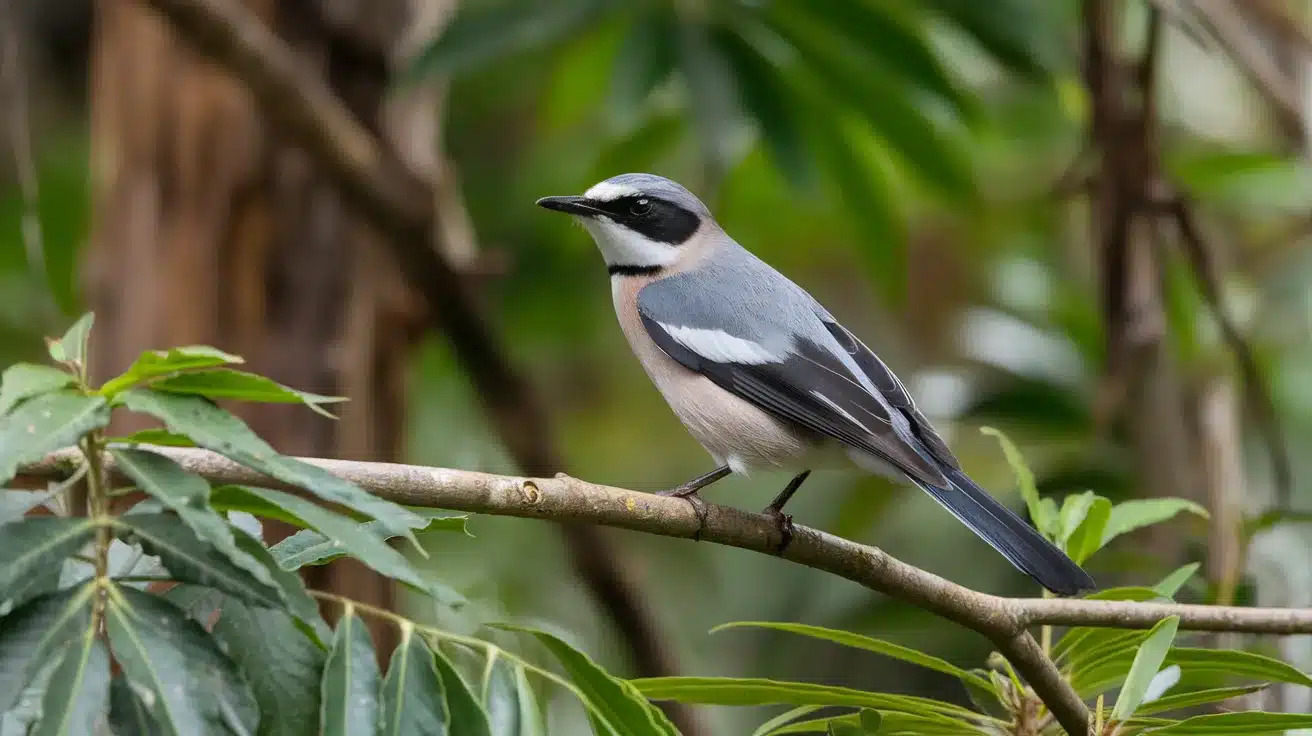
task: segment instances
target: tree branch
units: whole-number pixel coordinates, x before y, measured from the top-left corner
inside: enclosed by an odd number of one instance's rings
[[[429,320],[450,339],[454,353],[512,458],[524,473],[547,474],[565,469],[538,396],[511,363],[461,276],[432,244],[444,237],[435,203],[434,184],[419,177],[352,115],[321,78],[308,69],[246,6],[220,0],[144,0],[165,18],[179,35],[246,83],[270,119],[290,133],[341,188],[344,195],[382,234],[400,269],[427,304]],[[633,585],[612,542],[590,526],[566,526],[562,531],[573,566],[625,638],[638,671],[655,676],[674,673],[673,653],[648,607]],[[692,731],[691,721],[680,715],[681,725]]]
[[[781,558],[841,577],[927,610],[986,636],[1003,653],[1071,734],[1086,734],[1087,708],[1026,631],[1037,625],[1099,626],[1136,629],[1148,629],[1166,616],[1177,615],[1182,630],[1288,634],[1312,634],[1312,610],[1232,607],[1071,599],[1011,599],[974,591],[892,557],[881,550],[799,525]],[[691,505],[681,499],[591,483],[562,475],[552,478],[517,477],[421,466],[303,458],[385,499],[412,506],[445,508],[493,515],[594,524],[671,537],[692,538],[699,530],[698,517]],[[709,503],[699,540],[774,555],[780,542],[777,524],[768,517]],[[288,486],[206,450],[152,447],[152,451],[167,455],[187,470],[217,484],[250,484],[284,488]],[[58,452],[20,469],[19,479],[32,484],[64,478],[76,472],[82,458],[74,448]]]

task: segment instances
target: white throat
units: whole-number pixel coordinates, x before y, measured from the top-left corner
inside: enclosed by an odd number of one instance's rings
[[[608,266],[665,267],[674,264],[677,259],[679,252],[676,246],[651,240],[641,234],[620,225],[604,217],[581,217],[581,222],[593,237]]]

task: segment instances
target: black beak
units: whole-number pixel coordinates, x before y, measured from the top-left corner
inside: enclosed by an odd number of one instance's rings
[[[537,200],[536,204],[547,209],[563,212],[568,214],[584,216],[595,216],[603,213],[586,198],[581,196],[549,196]]]

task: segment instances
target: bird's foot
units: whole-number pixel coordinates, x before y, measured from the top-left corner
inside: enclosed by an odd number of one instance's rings
[[[792,519],[792,515],[784,513],[773,504],[763,509],[762,514],[772,519],[775,523],[780,534],[780,541],[774,551],[776,555],[782,555],[793,539],[795,528]]]
[[[698,494],[698,488],[686,483],[675,488],[659,492],[655,495],[680,498],[684,499],[691,505],[698,520],[698,527],[692,538],[695,541],[700,541],[701,535],[707,523],[708,509],[707,503]]]

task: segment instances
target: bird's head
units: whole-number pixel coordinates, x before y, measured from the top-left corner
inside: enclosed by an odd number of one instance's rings
[[[655,274],[678,263],[685,247],[712,219],[708,208],[686,188],[666,178],[650,174],[630,173],[612,177],[593,186],[582,195],[543,197],[536,202],[539,206],[568,214],[578,219],[594,238],[612,274]]]

